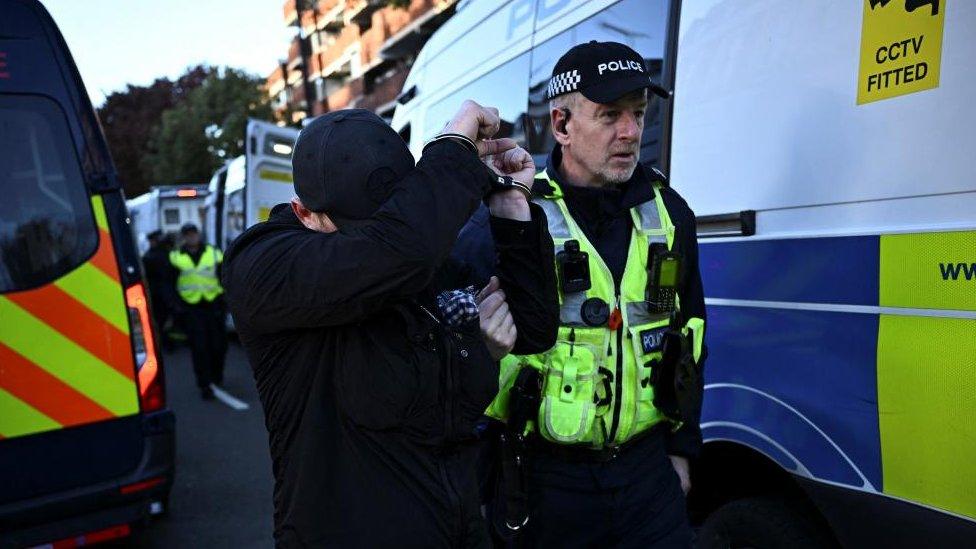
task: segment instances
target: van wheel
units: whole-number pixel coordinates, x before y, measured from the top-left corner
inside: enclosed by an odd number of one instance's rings
[[[824,533],[821,528],[795,505],[783,498],[767,497],[756,497],[735,500],[722,506],[708,516],[698,532],[698,548],[703,549],[810,549],[831,548],[835,546],[830,536]]]

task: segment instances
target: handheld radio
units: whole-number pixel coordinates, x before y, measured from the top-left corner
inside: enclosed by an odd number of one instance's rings
[[[682,262],[680,255],[668,250],[666,244],[660,243],[652,243],[649,248],[648,255],[648,279],[646,295],[646,299],[651,309],[659,313],[673,312],[675,308],[675,299],[680,285]]]

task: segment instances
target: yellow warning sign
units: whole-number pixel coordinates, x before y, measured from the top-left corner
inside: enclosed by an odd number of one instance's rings
[[[947,0],[863,0],[864,7],[858,85],[857,104],[862,104],[938,87],[939,83],[944,21]]]

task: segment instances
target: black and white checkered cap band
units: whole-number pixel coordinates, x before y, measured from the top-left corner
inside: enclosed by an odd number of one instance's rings
[[[575,91],[578,89],[581,77],[578,69],[554,75],[551,79],[547,89],[547,98],[551,99],[559,95]]]

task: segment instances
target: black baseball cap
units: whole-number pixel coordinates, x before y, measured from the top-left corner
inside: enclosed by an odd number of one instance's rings
[[[546,95],[547,100],[571,92],[578,91],[590,101],[603,104],[610,103],[633,91],[646,88],[652,93],[666,99],[671,94],[659,85],[651,80],[643,58],[631,48],[621,43],[591,41],[573,47],[556,62]]]
[[[333,112],[317,117],[302,130],[298,137],[292,157],[293,178],[295,191],[304,206],[315,212],[326,212],[339,223],[367,219],[389,198],[396,181],[402,178],[414,168],[414,159],[402,138],[375,113],[362,109],[347,109]]]
[[[199,228],[194,223],[190,222],[185,224],[181,226],[180,231],[181,234],[195,233],[199,233]]]

